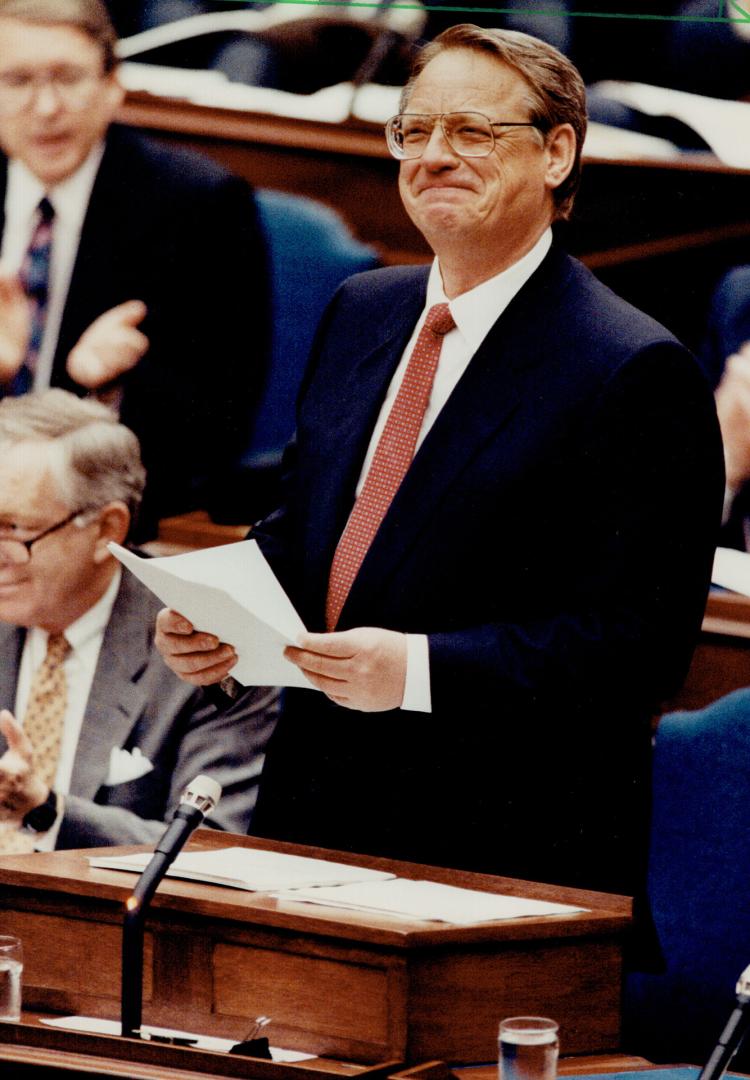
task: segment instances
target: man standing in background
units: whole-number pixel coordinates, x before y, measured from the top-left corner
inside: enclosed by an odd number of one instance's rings
[[[0,386],[9,394],[56,384],[80,394],[95,390],[118,408],[121,420],[138,434],[149,477],[142,524],[152,531],[155,518],[204,504],[209,482],[238,456],[246,442],[251,409],[264,374],[269,320],[265,254],[252,195],[247,185],[201,156],[167,148],[133,132],[111,126],[125,94],[117,78],[114,31],[101,0],[0,0],[0,177]]]

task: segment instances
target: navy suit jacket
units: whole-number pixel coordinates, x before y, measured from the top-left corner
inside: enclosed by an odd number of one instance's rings
[[[350,711],[309,690],[291,691],[268,752],[253,830],[302,842],[621,892],[632,892],[642,883],[648,808],[651,718],[684,677],[702,616],[722,498],[722,455],[711,393],[693,358],[665,329],[611,293],[581,265],[554,248],[494,325],[419,449],[351,589],[338,627],[372,626],[428,634],[433,713]],[[323,629],[326,583],[334,550],[352,505],[365,450],[387,386],[425,301],[426,268],[393,268],[351,278],[337,294],[324,320],[300,406],[285,506],[254,532],[311,631]]]
[[[116,125],[110,129],[85,218],[55,353],[52,383],[83,394],[65,371],[66,358],[87,326],[104,311],[129,299],[142,299],[149,311],[141,327],[151,343],[145,356],[123,379],[121,420],[138,434],[148,478],[139,535],[147,535],[155,518],[206,504],[206,491],[247,445],[249,420],[265,371],[269,325],[268,290],[265,250],[251,190],[246,184],[201,155],[167,147]],[[3,230],[7,161],[0,156],[0,234]]]

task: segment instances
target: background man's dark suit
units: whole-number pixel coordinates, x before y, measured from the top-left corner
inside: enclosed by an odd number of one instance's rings
[[[160,603],[134,578],[125,571],[105,634],[81,729],[65,812],[56,847],[64,848],[131,843],[151,843],[158,839],[186,784],[204,772],[223,785],[222,799],[209,822],[231,831],[246,832],[256,796],[265,743],[275,720],[277,693],[271,689],[257,688],[239,706],[220,714],[201,692],[184,684],[169,671],[153,647],[153,624]],[[0,622],[0,707],[14,709],[18,670],[25,630]],[[139,749],[155,768],[139,779],[110,786],[106,785],[112,747]],[[0,734],[0,754],[7,748]]]
[[[205,500],[206,482],[233,461],[247,443],[250,413],[263,377],[268,337],[268,290],[264,245],[250,188],[202,156],[172,149],[115,126],[111,128],[86,214],[55,356],[52,384],[81,393],[64,371],[67,355],[91,322],[109,308],[131,299],[144,300],[149,312],[140,327],[151,342],[147,354],[123,378],[122,421],[138,434],[149,479],[141,521],[190,508]],[[3,212],[8,162],[0,157],[0,232],[4,225]]]
[[[269,747],[253,831],[303,842],[629,893],[638,885],[645,855],[651,716],[684,676],[703,610],[722,492],[721,450],[710,392],[692,357],[667,331],[604,288],[587,270],[554,248],[493,327],[420,447],[352,587],[337,629],[369,626],[429,634],[433,713],[356,713],[310,691],[292,691]],[[388,383],[424,304],[426,269],[398,268],[357,276],[341,287],[324,322],[300,406],[297,450],[285,509],[254,532],[310,630],[323,630],[326,586],[333,553],[351,508],[365,450]]]

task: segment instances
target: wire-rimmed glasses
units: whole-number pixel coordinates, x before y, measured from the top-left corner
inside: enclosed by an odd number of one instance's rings
[[[442,113],[399,113],[388,120],[385,129],[388,148],[392,156],[400,160],[418,159],[427,147],[435,125],[439,122],[445,141],[458,156],[479,158],[488,156],[494,149],[496,141],[494,127],[541,127],[536,121],[492,121],[481,112],[465,111]]]
[[[32,72],[21,69],[0,71],[0,113],[11,115],[21,113],[30,107],[43,87],[50,86],[61,104],[72,111],[82,110],[89,105],[102,78],[101,72],[96,72],[74,65],[64,65],[45,72]]]

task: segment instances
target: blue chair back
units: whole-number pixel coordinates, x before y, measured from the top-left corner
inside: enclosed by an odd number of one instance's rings
[[[379,266],[379,261],[374,249],[356,240],[342,219],[331,209],[309,198],[262,189],[255,192],[257,203],[268,246],[271,274],[272,332],[268,374],[253,424],[251,440],[242,460],[245,466],[263,466],[277,462],[295,427],[295,403],[316,329],[325,308],[340,283],[352,274]]]
[[[656,736],[653,785],[653,819],[649,874],[649,890],[654,918],[667,965],[665,973],[630,975],[626,987],[626,1022],[629,1048],[653,1060],[686,1061],[702,1064],[714,1046],[734,1004],[734,987],[739,974],[750,962],[750,688],[733,692],[701,711],[671,713],[661,719]],[[732,1068],[746,1072],[750,1058],[750,1044],[742,1049]]]

